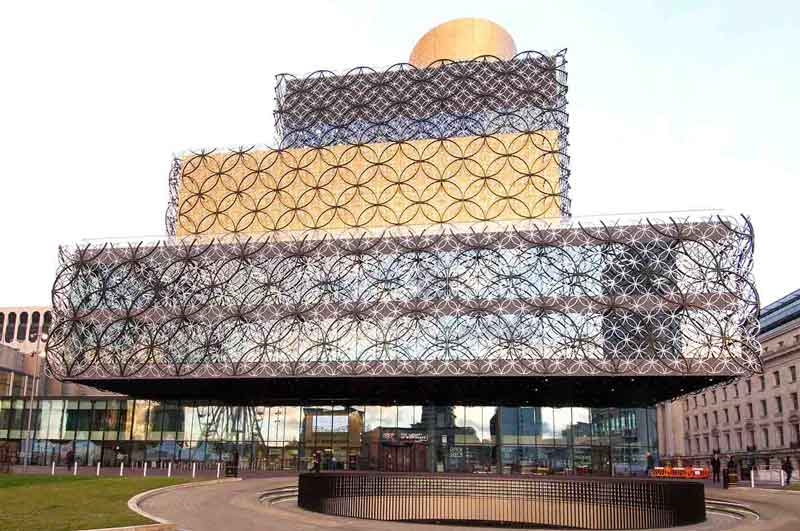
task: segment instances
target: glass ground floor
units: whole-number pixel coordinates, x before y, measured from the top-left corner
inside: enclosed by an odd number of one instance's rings
[[[428,405],[406,406],[353,406],[349,405],[265,407],[228,407],[199,402],[156,402],[139,400],[90,398],[29,400],[11,398],[0,400],[0,446],[21,462],[30,446],[32,463],[42,465],[94,464],[140,466],[147,462],[156,467],[166,463],[210,463],[238,460],[240,468],[266,471],[311,469],[317,461],[321,469],[566,474],[600,474],[633,475],[645,473],[648,452],[657,463],[656,410],[648,408],[621,408],[483,407]],[[29,444],[27,428],[29,421],[32,428]]]

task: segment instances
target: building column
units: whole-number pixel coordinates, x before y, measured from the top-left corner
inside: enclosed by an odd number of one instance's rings
[[[501,416],[502,407],[498,406],[495,413],[496,421],[495,448],[495,454],[496,470],[498,474],[503,474],[502,451],[502,425]]]

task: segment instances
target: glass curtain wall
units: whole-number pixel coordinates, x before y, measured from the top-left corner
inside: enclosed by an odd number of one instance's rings
[[[242,407],[222,406],[201,402],[156,402],[143,400],[82,398],[65,400],[45,399],[34,401],[30,414],[33,437],[32,463],[70,466],[75,461],[82,465],[142,466],[146,460],[152,466],[165,466],[166,462],[212,464],[238,457],[241,468],[265,471],[305,471],[317,462],[322,470],[366,470],[487,473],[636,475],[645,473],[648,451],[657,460],[655,409],[452,406],[347,406],[332,404],[328,406]],[[31,401],[21,398],[0,399],[0,444],[23,449]]]

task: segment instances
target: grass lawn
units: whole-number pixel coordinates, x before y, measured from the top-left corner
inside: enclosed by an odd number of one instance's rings
[[[191,478],[141,477],[104,477],[13,475],[0,475],[0,531],[63,531],[132,525],[152,522],[127,509],[127,501],[135,494],[155,488],[187,482]]]

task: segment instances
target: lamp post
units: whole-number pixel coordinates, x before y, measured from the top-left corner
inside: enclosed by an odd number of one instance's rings
[[[35,398],[38,392],[39,375],[42,358],[46,355],[46,348],[47,334],[37,334],[37,339],[35,351],[36,361],[34,369],[34,375],[33,384],[30,396],[27,424],[26,445],[26,449],[24,463],[24,469],[27,470],[31,460],[33,438],[32,437],[32,414]],[[45,349],[41,351],[41,341],[45,340]]]

